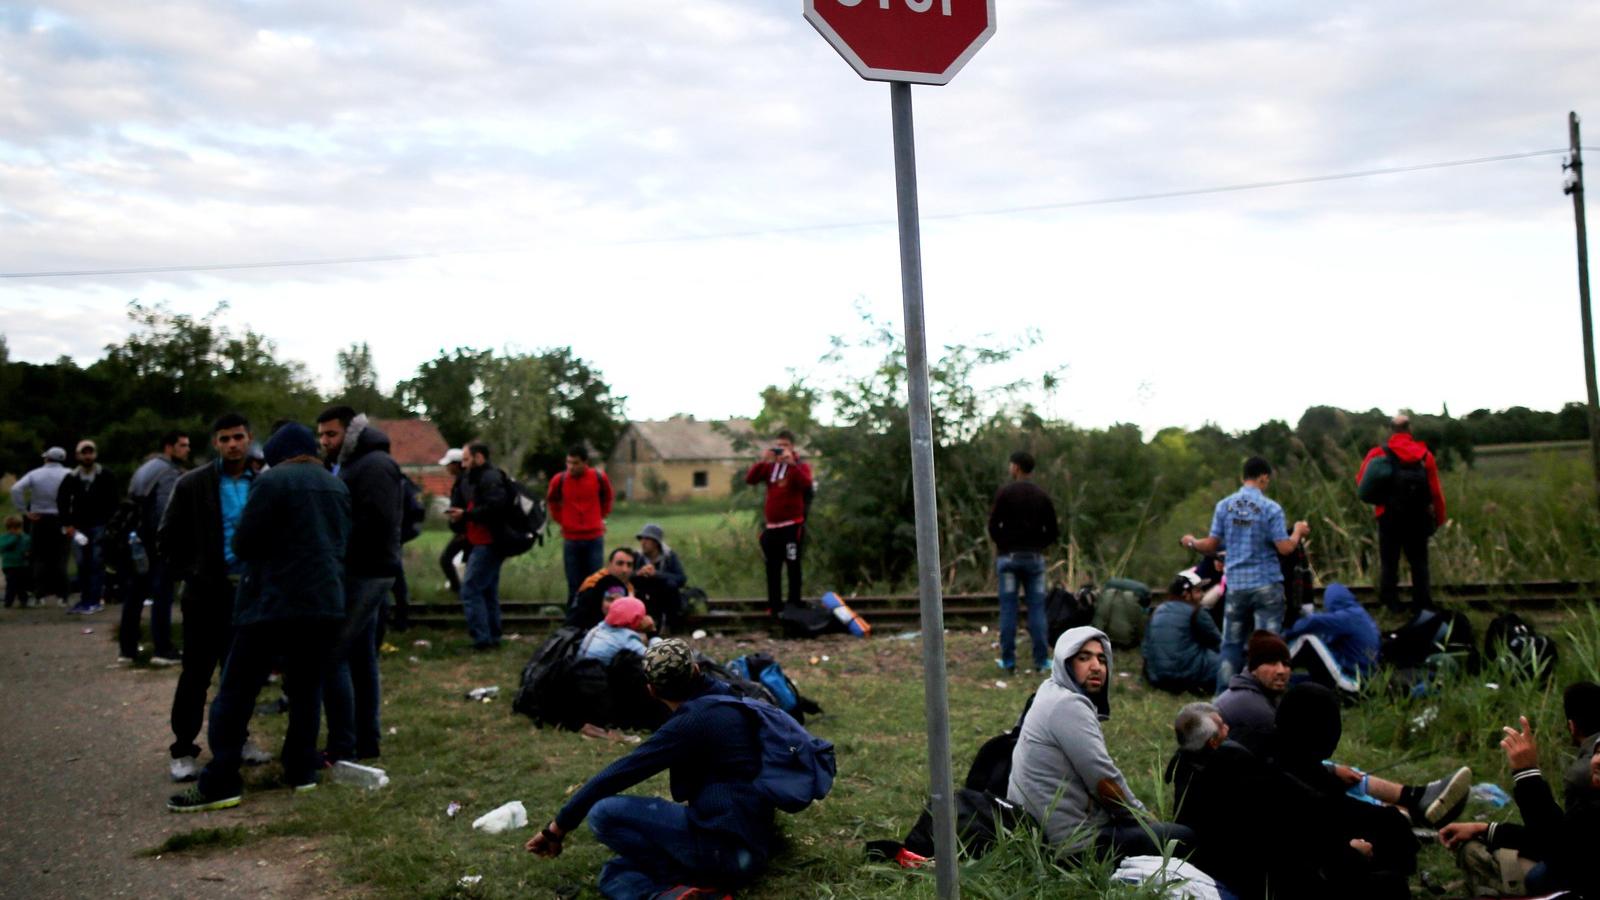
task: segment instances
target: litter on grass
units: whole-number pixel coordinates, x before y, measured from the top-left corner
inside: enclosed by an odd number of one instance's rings
[[[487,702],[498,695],[499,691],[498,685],[493,685],[475,688],[466,693],[466,699],[477,701]]]
[[[462,808],[462,806],[459,802],[451,801],[447,806],[445,811],[446,817],[454,818]]]
[[[1482,783],[1472,786],[1470,793],[1470,798],[1489,803],[1498,808],[1503,808],[1511,802],[1511,798],[1499,785],[1492,783]]]
[[[481,816],[472,823],[472,828],[491,834],[496,834],[524,827],[528,824],[528,819],[526,809],[521,801],[515,799]]]

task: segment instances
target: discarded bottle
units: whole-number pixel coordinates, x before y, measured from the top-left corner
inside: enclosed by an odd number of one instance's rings
[[[147,551],[137,531],[129,532],[129,550],[134,569],[139,575],[147,574],[149,570],[149,560]]]
[[[387,786],[390,780],[384,770],[347,761],[339,761],[331,771],[331,777],[334,782],[373,790]]]
[[[472,823],[473,829],[485,831],[490,834],[496,834],[524,827],[528,824],[528,819],[526,809],[521,801],[511,801],[481,816]]]
[[[485,701],[491,698],[498,696],[499,688],[496,684],[492,686],[479,687],[468,691],[465,698],[475,701]]]

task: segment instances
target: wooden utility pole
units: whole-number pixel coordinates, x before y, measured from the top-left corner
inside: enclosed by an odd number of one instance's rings
[[[1587,391],[1588,427],[1597,503],[1600,503],[1600,391],[1597,391],[1596,368],[1588,272],[1587,246],[1579,117],[1575,111],[1569,113],[1570,158],[1563,166],[1571,173],[1563,190],[1573,198],[1576,232],[1580,302]]]

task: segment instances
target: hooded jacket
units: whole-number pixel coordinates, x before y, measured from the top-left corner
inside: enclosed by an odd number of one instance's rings
[[[1230,737],[1258,755],[1266,752],[1275,730],[1277,698],[1269,694],[1258,679],[1249,670],[1232,675],[1226,690],[1213,701],[1230,729]]]
[[[1197,605],[1181,599],[1170,599],[1157,606],[1151,615],[1142,646],[1147,681],[1158,688],[1182,691],[1194,686],[1203,686],[1208,694],[1213,690],[1217,673],[1221,635],[1214,619]]]
[[[354,417],[347,428],[342,446],[336,462],[338,476],[349,490],[353,524],[345,557],[345,572],[352,577],[371,578],[395,577],[402,573],[400,532],[404,498],[401,470],[390,454],[390,439],[362,414]]]
[[[1372,448],[1363,460],[1356,476],[1356,483],[1360,486],[1369,466],[1379,459],[1384,470],[1390,468],[1384,446],[1394,451],[1396,457],[1407,464],[1421,462],[1426,472],[1430,488],[1435,524],[1442,527],[1446,520],[1446,506],[1434,456],[1425,445],[1408,433],[1401,432],[1392,435],[1386,445]],[[1382,517],[1386,511],[1384,506],[1376,505],[1374,509],[1376,517]]]
[[[587,541],[603,537],[605,533],[605,519],[611,514],[614,497],[611,483],[605,473],[592,466],[586,466],[582,475],[573,478],[566,470],[559,472],[550,479],[546,500],[550,519],[560,525],[564,541]]]
[[[1315,635],[1326,645],[1342,671],[1368,675],[1376,668],[1380,642],[1379,627],[1346,586],[1331,582],[1324,592],[1324,611],[1302,616],[1284,634],[1285,640],[1291,641],[1302,635]]]
[[[350,493],[345,484],[307,456],[304,462],[283,462],[262,473],[251,492],[232,540],[237,557],[244,563],[244,572],[234,605],[233,624],[243,626],[264,622],[307,618],[342,619],[346,612],[344,559],[352,529]]]
[[[1108,783],[1115,786],[1133,807],[1143,809],[1108,752],[1099,722],[1110,718],[1106,688],[1090,697],[1072,678],[1070,661],[1088,641],[1098,640],[1105,652],[1110,675],[1112,647],[1103,631],[1083,625],[1062,633],[1055,646],[1050,679],[1041,684],[1023,721],[1013,757],[1006,799],[1022,806],[1044,826],[1048,841],[1070,851],[1093,843],[1102,827],[1126,814],[1121,807],[1108,807],[1100,797],[1100,785]]]

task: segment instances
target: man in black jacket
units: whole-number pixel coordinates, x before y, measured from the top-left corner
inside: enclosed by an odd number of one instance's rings
[[[499,646],[501,635],[501,615],[498,594],[501,567],[505,558],[495,547],[502,534],[511,498],[510,487],[504,474],[490,463],[490,447],[484,442],[474,442],[464,447],[461,497],[446,512],[451,523],[461,525],[471,548],[460,594],[468,628],[476,650],[490,650]]]
[[[104,565],[97,539],[119,505],[120,495],[115,477],[97,463],[97,447],[92,440],[80,440],[76,448],[78,465],[70,471],[63,481],[58,495],[65,535],[73,544],[79,581],[80,599],[68,612],[84,615],[96,613],[104,608],[101,598],[104,578]]]
[[[376,637],[383,604],[401,571],[401,520],[404,501],[403,474],[390,454],[390,438],[348,406],[331,406],[318,416],[317,435],[326,462],[348,489],[353,523],[345,560],[345,619],[324,691],[328,720],[328,756],[331,761],[379,757],[381,692]]]
[[[233,604],[244,563],[235,554],[231,541],[255,477],[246,460],[251,440],[250,423],[239,413],[226,413],[212,424],[212,443],[218,457],[209,465],[190,471],[178,480],[161,521],[157,547],[172,577],[185,583],[181,599],[183,646],[182,670],[175,690],[171,714],[172,732],[170,775],[175,782],[196,778],[199,748],[195,743],[203,722],[207,691],[214,671],[222,664],[232,638]]]
[[[1046,551],[1057,543],[1059,533],[1056,512],[1050,499],[1030,478],[1036,464],[1033,457],[1024,451],[1011,453],[1009,467],[1011,481],[1000,489],[995,496],[988,523],[988,533],[996,545],[996,568],[999,586],[1001,658],[996,661],[1002,670],[1014,671],[1019,588],[1026,600],[1034,669],[1041,672],[1049,670],[1052,648],[1049,644],[1045,602]]]
[[[244,569],[235,607],[236,633],[213,708],[208,737],[213,756],[194,787],[169,799],[168,808],[175,812],[194,812],[238,806],[243,789],[239,773],[248,720],[260,690],[276,663],[282,667],[284,691],[289,700],[289,720],[281,755],[284,781],[298,792],[316,787],[322,765],[316,741],[320,717],[320,682],[345,616],[345,555],[352,528],[350,490],[319,463],[316,437],[303,425],[291,422],[278,430],[263,448],[268,468],[253,490],[231,541]]]

